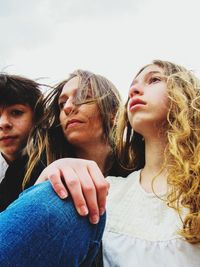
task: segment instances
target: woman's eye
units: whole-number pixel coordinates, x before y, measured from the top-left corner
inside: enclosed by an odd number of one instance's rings
[[[89,92],[86,96],[87,101],[88,100],[92,98],[91,92],[90,94]]]
[[[64,105],[66,102],[62,101],[64,102],[60,102],[59,104],[59,108],[62,109],[63,109]]]

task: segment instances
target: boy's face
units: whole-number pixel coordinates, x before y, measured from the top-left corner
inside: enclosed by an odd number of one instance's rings
[[[0,106],[0,151],[4,157],[9,163],[16,159],[19,155],[21,151],[26,145],[29,133],[32,128],[33,124],[33,118],[34,114],[30,106],[25,104],[16,104],[4,107]]]

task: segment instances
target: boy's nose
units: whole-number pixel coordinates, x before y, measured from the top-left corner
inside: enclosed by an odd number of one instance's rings
[[[12,124],[8,117],[8,116],[1,114],[0,117],[0,129],[3,129],[1,130],[12,128]]]

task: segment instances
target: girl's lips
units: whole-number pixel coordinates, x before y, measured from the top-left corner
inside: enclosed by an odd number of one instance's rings
[[[131,99],[129,103],[129,110],[131,111],[142,106],[146,105],[146,101],[145,103],[143,100],[136,98],[135,99]]]

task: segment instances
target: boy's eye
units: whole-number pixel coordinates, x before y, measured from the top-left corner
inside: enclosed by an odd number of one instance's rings
[[[12,110],[11,113],[13,116],[21,116],[24,112],[21,110],[19,110],[15,109],[17,110]]]

